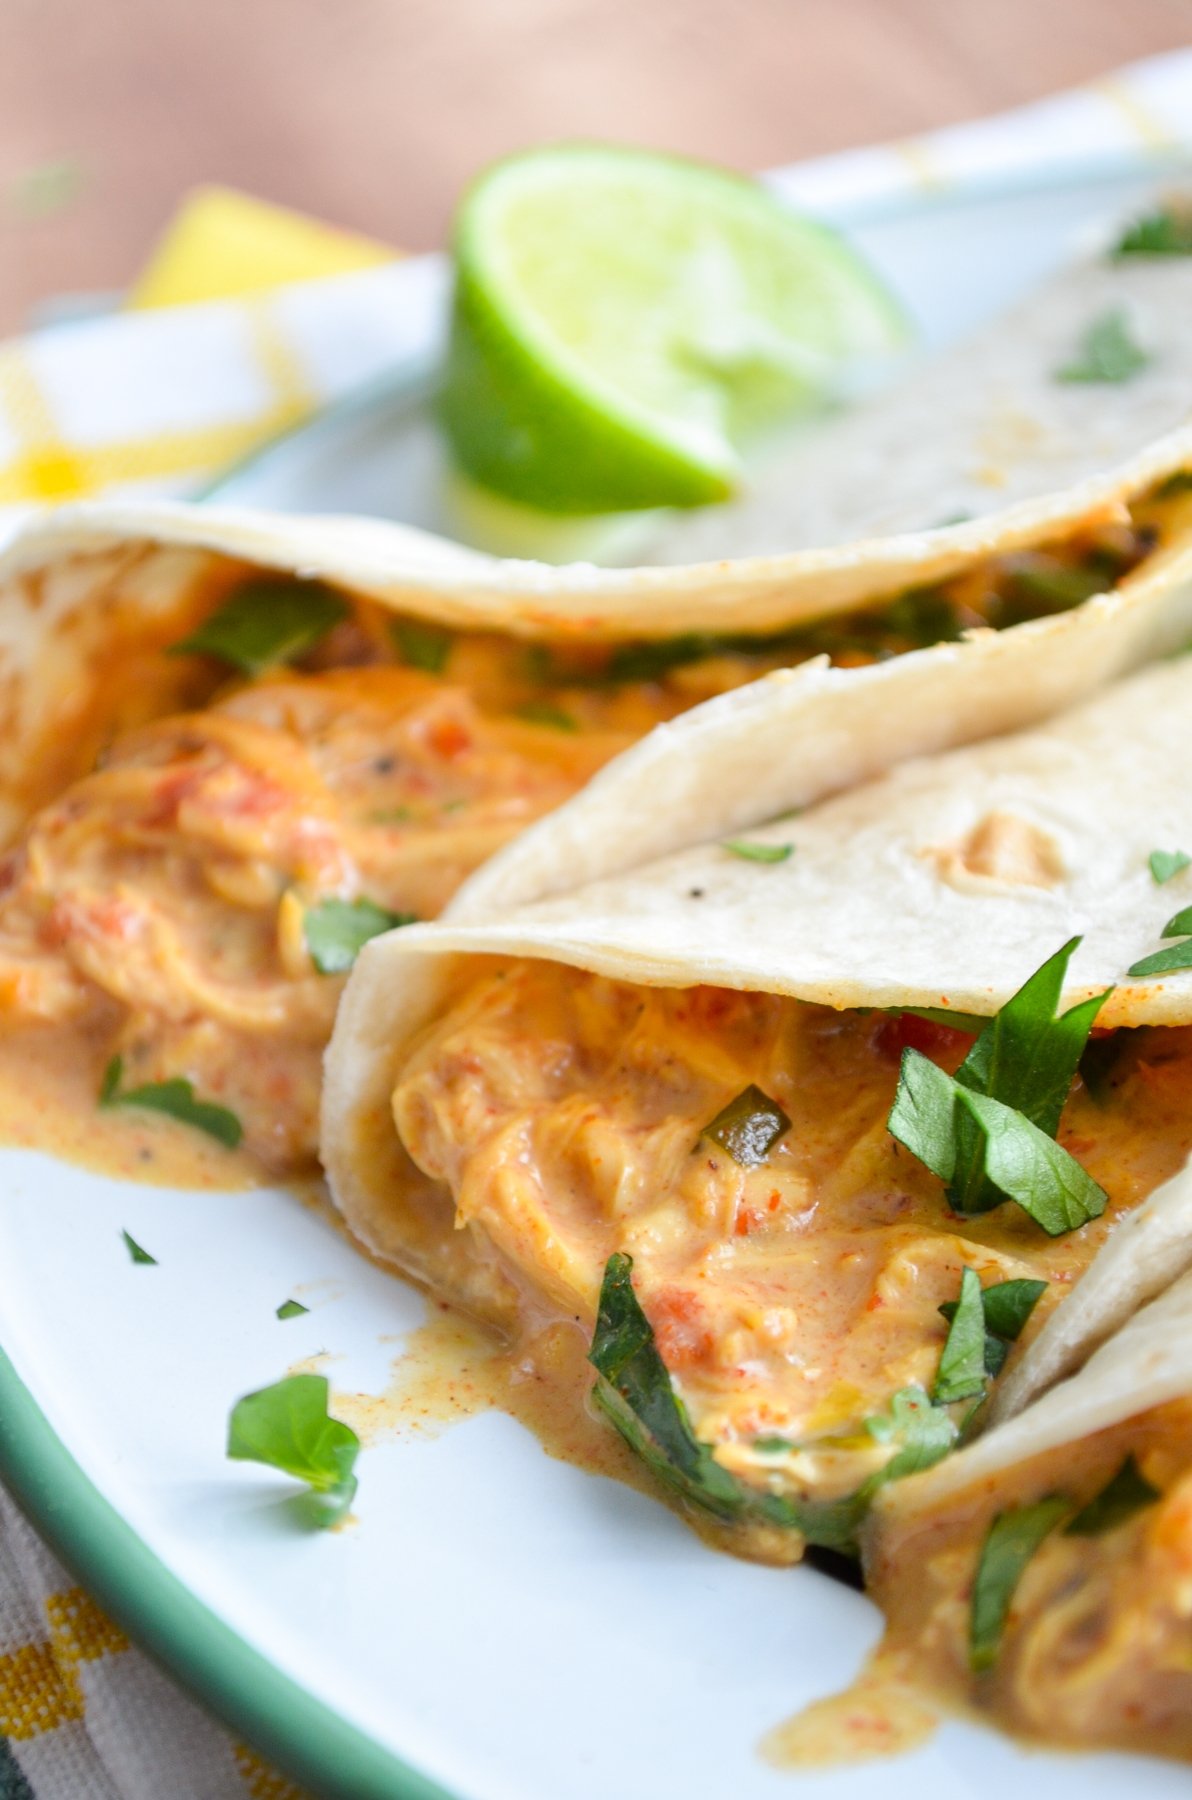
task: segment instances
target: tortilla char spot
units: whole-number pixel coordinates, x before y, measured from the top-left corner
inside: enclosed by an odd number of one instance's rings
[[[961,890],[986,891],[991,887],[1010,889],[1024,887],[1053,888],[1062,881],[1066,873],[1060,848],[1055,839],[1039,825],[1007,810],[995,809],[981,818],[960,844],[931,849],[925,853],[934,858],[942,878]]]

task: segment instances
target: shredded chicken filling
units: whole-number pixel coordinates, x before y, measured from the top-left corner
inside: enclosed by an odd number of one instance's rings
[[[528,645],[487,635],[443,634],[432,668],[403,666],[401,630],[382,609],[362,602],[295,668],[232,681],[214,661],[139,651],[124,714],[138,722],[105,742],[96,767],[34,813],[0,864],[0,1005],[7,1024],[39,1031],[42,1063],[64,1057],[96,1091],[104,1068],[119,1054],[130,1085],[180,1078],[237,1113],[250,1155],[270,1170],[296,1170],[314,1161],[320,1061],[343,980],[316,972],[303,936],[306,911],[324,898],[363,899],[397,914],[434,917],[466,875],[529,822],[562,802],[611,757],[664,718],[771,669],[824,653],[840,664],[874,661],[985,623],[1000,626],[1076,603],[1147,557],[1160,539],[1165,503],[1152,501],[1050,549],[994,559],[947,584],[770,639],[684,639],[634,645]],[[124,668],[113,671],[113,691],[130,687]]]
[[[837,1012],[787,999],[708,988],[652,990],[544,962],[517,962],[478,977],[414,1048],[392,1095],[397,1132],[417,1167],[451,1193],[457,1227],[470,1235],[479,1297],[495,1262],[521,1289],[528,1324],[548,1315],[592,1325],[604,1263],[617,1250],[632,1255],[634,1286],[698,1433],[741,1478],[827,1498],[850,1492],[889,1454],[864,1427],[903,1387],[931,1388],[948,1328],[937,1308],[956,1299],[964,1267],[975,1269],[984,1285],[1020,1276],[1048,1282],[1033,1328],[1084,1270],[1118,1217],[1179,1168],[1192,1148],[1192,1029],[1159,1029],[1117,1033],[1094,1095],[1078,1080],[1059,1137],[1110,1195],[1105,1216],[1055,1239],[1011,1203],[971,1218],[950,1213],[941,1184],[886,1131],[902,1047],[911,1042],[954,1070],[972,1039],[913,1017]],[[780,1105],[792,1124],[758,1167],[742,1167],[702,1129],[751,1083]],[[777,1434],[797,1447],[780,1465],[756,1444]]]

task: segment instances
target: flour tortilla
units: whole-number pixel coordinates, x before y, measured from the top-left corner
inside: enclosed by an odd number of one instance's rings
[[[1184,771],[1192,751],[1192,657],[1158,662],[1106,687],[1111,677],[1192,637],[1192,557],[1182,554],[1116,595],[1063,617],[853,671],[802,668],[716,702],[656,732],[464,886],[440,924],[402,929],[367,945],[349,981],[326,1062],[321,1152],[336,1201],[353,1231],[381,1256],[433,1283],[450,1282],[433,1241],[414,1243],[403,1198],[409,1178],[388,1110],[397,1075],[416,1037],[483,957],[541,957],[649,986],[717,985],[793,996],[837,1007],[926,1006],[990,1015],[1069,937],[1083,935],[1062,997],[1066,1006],[1117,983],[1100,1016],[1110,1026],[1192,1022],[1192,973],[1129,981],[1125,969],[1155,947],[1192,874],[1158,887],[1147,868],[1150,851],[1192,841]],[[1065,1303],[1065,1340],[1035,1378],[1029,1348],[1023,1358],[1023,1397],[1083,1356],[1111,1324],[1186,1266],[1192,1238],[1192,1183],[1175,1184],[1152,1204],[1141,1256],[1107,1252],[1106,1272]],[[1052,858],[1048,884],[1031,886],[971,871],[960,854],[990,814],[1017,821]],[[717,841],[689,845],[691,835],[742,829],[760,813],[801,804],[808,810],[750,834],[758,842],[794,844],[789,860],[767,865],[735,857]],[[688,845],[643,868],[639,857],[649,833]],[[995,733],[1043,716],[1031,729],[949,750],[982,730]],[[563,892],[579,868],[597,873],[588,885]]]
[[[49,783],[61,759],[52,755],[115,655],[160,644],[169,619],[197,622],[203,593],[211,605],[212,577],[260,568],[325,580],[391,608],[450,626],[557,640],[612,641],[698,632],[735,634],[790,626],[959,572],[987,557],[1046,542],[1120,516],[1122,503],[1192,463],[1192,424],[1142,449],[1107,474],[968,525],[769,558],[668,569],[607,570],[584,565],[561,568],[489,558],[412,528],[374,519],[275,515],[243,509],[157,504],[88,503],[62,508],[31,524],[0,553],[0,848],[39,794],[28,777],[43,759]],[[1165,553],[1143,567],[1163,567],[1192,535],[1192,500]]]
[[[980,518],[1076,487],[1137,453],[1192,415],[1192,259],[1128,257],[1115,262],[1102,257],[1069,268],[971,337],[913,367],[891,389],[802,437],[756,472],[743,496],[725,505],[675,517],[652,539],[644,560],[667,563],[780,553],[928,530],[949,519]],[[1120,310],[1150,361],[1127,381],[1115,385],[1055,380],[1055,372],[1078,361],[1080,341],[1093,321]]]

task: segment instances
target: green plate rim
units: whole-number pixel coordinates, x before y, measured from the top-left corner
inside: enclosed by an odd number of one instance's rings
[[[0,1478],[31,1524],[80,1583],[139,1646],[228,1727],[299,1784],[327,1800],[459,1800],[439,1784],[392,1753],[280,1670],[215,1614],[150,1549],[95,1486],[60,1439],[5,1351],[0,1347]]]

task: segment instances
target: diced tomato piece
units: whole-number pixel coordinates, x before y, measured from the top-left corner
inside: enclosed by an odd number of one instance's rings
[[[702,1306],[697,1296],[686,1289],[675,1287],[662,1290],[651,1298],[648,1311],[655,1334],[659,1351],[668,1368],[677,1369],[694,1366],[709,1359],[714,1347],[713,1335],[706,1322]]]
[[[444,717],[434,721],[427,734],[427,741],[431,749],[437,754],[448,760],[454,759],[472,747],[473,740],[471,734],[455,717]]]
[[[877,1028],[874,1041],[879,1052],[899,1061],[904,1049],[909,1047],[942,1064],[951,1064],[963,1057],[973,1040],[970,1033],[905,1012],[884,1018]]]

